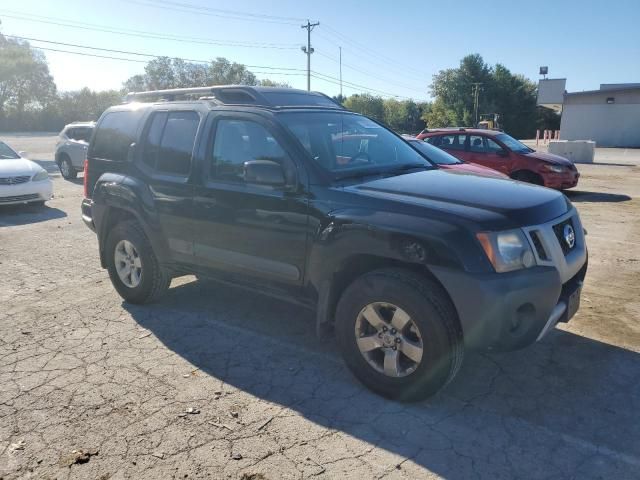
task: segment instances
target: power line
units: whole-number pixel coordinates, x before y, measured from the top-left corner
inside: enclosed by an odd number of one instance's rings
[[[112,28],[103,25],[83,23],[78,26],[77,22],[53,17],[26,15],[17,11],[18,15],[1,13],[3,17],[26,21],[49,24],[65,27],[129,36],[181,42],[188,43],[214,45],[247,48],[288,49],[298,49],[298,44],[286,44],[247,42],[240,42],[211,39],[200,37],[193,37],[165,34],[161,34],[145,31]],[[7,10],[0,10],[2,12]]]
[[[368,54],[403,67],[403,68],[414,71],[419,75],[425,75],[425,73],[419,70],[412,66],[406,65],[400,62],[395,58],[378,53],[374,52],[371,48],[356,41],[351,39],[345,35],[325,24],[324,25],[324,29],[328,31],[328,33],[333,35],[341,40],[341,41],[349,43],[356,48]]]
[[[341,65],[347,68],[384,81],[388,83],[405,89],[414,91],[418,92],[418,91],[422,92],[422,89],[412,87],[404,84],[398,83],[394,80],[390,80],[375,73],[362,69],[356,67],[342,61]],[[316,53],[321,56],[337,63],[341,62],[340,61],[329,55],[322,53],[324,52],[317,51]]]
[[[279,20],[285,20],[297,22],[304,21],[304,18],[298,17],[288,17],[254,13],[243,12],[209,7],[181,2],[162,0],[146,0],[152,2],[177,6],[199,10],[203,10],[237,16],[241,16]]]
[[[132,62],[137,63],[147,63],[145,60],[133,59],[104,55],[96,54],[85,52],[78,52],[60,49],[56,49],[47,47],[33,46],[37,49],[40,50],[71,54],[82,56],[92,57],[122,61]],[[284,72],[280,72],[266,71],[268,72],[252,70],[251,73],[258,74],[271,74],[276,75],[299,76],[305,76],[305,73]]]
[[[407,99],[413,99],[410,97],[395,94],[390,92],[367,87],[363,85],[343,80],[344,85],[348,86],[360,91],[368,93],[375,93],[398,98]],[[336,85],[340,85],[340,79],[332,76],[315,71],[312,71],[312,77],[332,83]]]
[[[289,25],[297,25],[297,23],[293,23],[293,21],[254,17],[241,16],[241,14],[231,14],[217,13],[214,11],[210,11],[207,7],[197,6],[177,6],[175,2],[167,2],[159,0],[147,0],[143,1],[139,0],[126,0],[127,5],[132,3],[143,6],[186,13],[225,18],[233,20],[249,21]]]
[[[95,50],[105,52],[146,57],[151,58],[167,57],[195,63],[202,63],[206,64],[211,63],[211,60],[206,60],[185,58],[166,55],[161,55],[146,53],[131,51],[111,49],[90,46],[70,43],[60,42],[21,36],[11,35],[4,35],[7,37],[22,40],[32,41],[69,47],[81,48],[91,50]],[[277,67],[257,65],[243,65],[249,68],[254,68],[272,70],[280,70],[289,71],[304,72],[304,70],[302,69],[286,67]],[[147,61],[141,60],[139,61],[147,63],[145,62]],[[44,48],[35,46],[37,48]]]

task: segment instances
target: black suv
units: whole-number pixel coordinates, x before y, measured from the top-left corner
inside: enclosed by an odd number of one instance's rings
[[[317,332],[334,331],[342,354],[354,374],[371,389],[390,398],[417,399],[435,393],[453,378],[461,365],[465,348],[519,349],[543,337],[558,321],[568,321],[577,310],[587,263],[585,237],[577,211],[563,193],[518,182],[438,170],[399,136],[366,117],[346,111],[324,95],[300,90],[233,86],[149,92],[130,95],[132,102],[111,108],[101,116],[90,143],[85,174],[84,222],[98,234],[100,258],[119,294],[130,303],[148,303],[163,296],[172,277],[188,274],[212,278],[301,303],[317,311]],[[198,94],[199,100],[176,100]],[[137,99],[162,99],[144,104]]]

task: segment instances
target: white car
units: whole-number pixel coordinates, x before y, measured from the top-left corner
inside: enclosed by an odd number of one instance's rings
[[[83,170],[85,160],[90,139],[95,126],[95,122],[75,122],[66,125],[60,133],[59,140],[56,145],[55,160],[64,179],[71,179],[76,178],[78,172]]]
[[[43,204],[52,197],[52,182],[46,170],[34,162],[22,157],[6,144],[0,141],[0,205],[32,203]]]

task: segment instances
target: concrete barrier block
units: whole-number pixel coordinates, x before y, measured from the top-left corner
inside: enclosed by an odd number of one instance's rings
[[[596,145],[594,141],[588,140],[577,140],[573,141],[563,140],[551,140],[548,147],[548,152],[554,154],[564,157],[575,163],[593,163]]]

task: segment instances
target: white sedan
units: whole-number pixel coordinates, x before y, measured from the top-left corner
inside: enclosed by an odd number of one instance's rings
[[[7,145],[0,141],[0,205],[32,203],[43,204],[52,197],[52,182],[49,177],[47,171],[34,162],[22,157]]]

